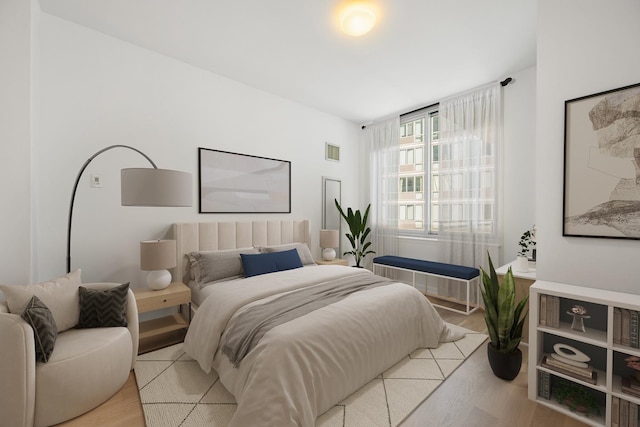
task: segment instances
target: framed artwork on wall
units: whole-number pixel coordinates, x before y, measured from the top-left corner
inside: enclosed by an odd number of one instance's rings
[[[640,83],[566,101],[565,106],[564,185],[563,236],[640,239]]]
[[[287,161],[204,148],[199,148],[199,213],[291,213],[291,162]]]

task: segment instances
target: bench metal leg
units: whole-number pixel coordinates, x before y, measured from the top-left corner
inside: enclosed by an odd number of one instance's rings
[[[416,288],[416,273],[425,275],[426,276],[432,276],[461,282],[465,282],[466,288],[466,301],[461,304],[465,306],[465,310],[462,310],[431,302],[433,306],[437,307],[458,313],[467,315],[467,316],[474,312],[480,308],[480,292],[479,285],[480,275],[470,280],[459,279],[457,278],[430,273],[391,266],[384,264],[379,264],[373,263],[373,271],[375,275],[377,265],[383,268],[386,268],[409,272],[412,274],[412,286]],[[470,303],[470,283],[478,281],[478,287],[476,297],[476,306],[472,307]]]

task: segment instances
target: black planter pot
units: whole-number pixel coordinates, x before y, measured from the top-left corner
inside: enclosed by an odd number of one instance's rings
[[[504,380],[511,381],[519,374],[522,364],[522,352],[518,347],[513,353],[503,353],[498,351],[489,343],[487,346],[487,351],[488,359],[494,375]]]

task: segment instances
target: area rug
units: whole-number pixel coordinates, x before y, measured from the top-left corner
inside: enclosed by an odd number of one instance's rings
[[[483,334],[469,331],[464,338],[452,343],[442,343],[435,349],[418,349],[319,417],[316,423],[316,427],[397,426],[488,338]],[[185,354],[180,343],[173,346],[141,355],[137,358],[135,373],[147,427],[190,427],[203,426],[226,427],[236,408],[235,400],[220,382],[216,373],[205,374],[194,360]]]

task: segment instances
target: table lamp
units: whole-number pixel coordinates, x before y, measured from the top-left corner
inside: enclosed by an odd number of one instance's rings
[[[330,230],[324,229],[320,231],[320,245],[323,250],[322,255],[324,260],[329,261],[334,260],[336,256],[336,252],[334,248],[339,246],[339,230]]]
[[[147,278],[147,285],[150,289],[157,290],[165,289],[171,282],[172,277],[170,272],[166,269],[175,267],[177,265],[176,254],[176,240],[152,240],[150,241],[144,241],[140,242],[140,266],[142,271],[149,271]]]

